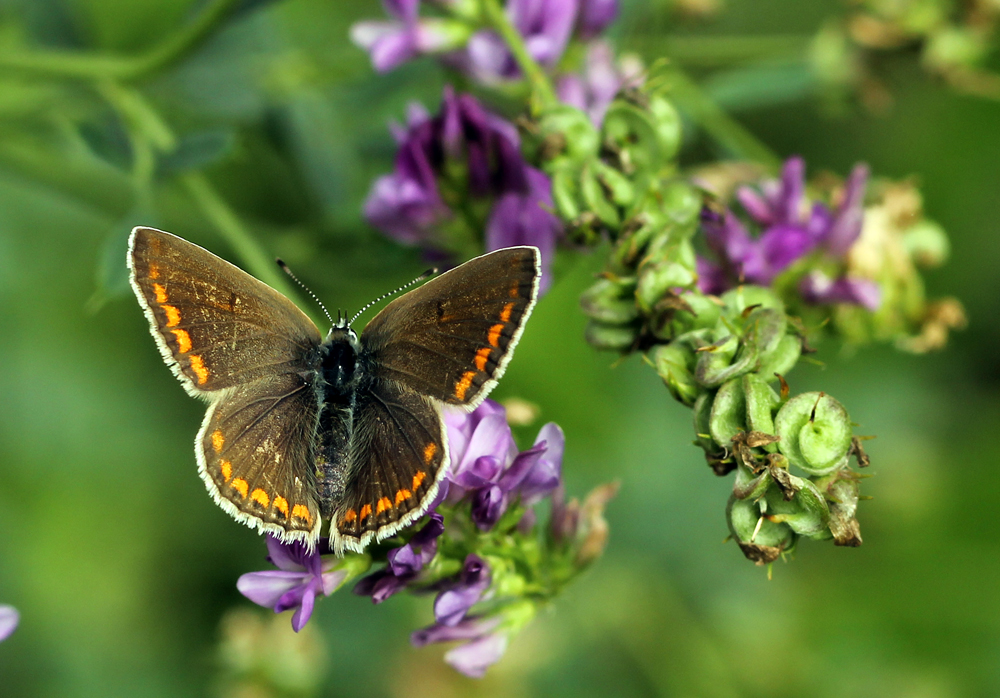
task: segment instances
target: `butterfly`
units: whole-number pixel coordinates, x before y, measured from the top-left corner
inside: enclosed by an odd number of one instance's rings
[[[421,517],[429,508],[449,467],[448,441],[441,410],[447,404],[470,412],[486,398],[506,369],[536,301],[540,279],[539,250],[530,246],[504,248],[473,259],[390,301],[358,335],[345,319],[333,324],[325,339],[312,321],[284,295],[199,246],[162,231],[137,226],[130,236],[128,258],[130,281],[164,360],[190,394],[210,403],[195,444],[199,472],[214,500],[236,520],[286,542],[301,541],[313,550],[327,521],[331,547],[338,553],[363,550],[372,541],[389,537]]]

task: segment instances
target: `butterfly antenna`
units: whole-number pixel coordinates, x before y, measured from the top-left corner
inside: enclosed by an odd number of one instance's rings
[[[431,268],[416,278],[400,287],[388,293],[383,294],[367,304],[352,317],[346,325],[351,326],[357,318],[367,310],[376,304],[390,297],[395,295],[420,282],[438,273],[438,268]]]
[[[283,260],[276,258],[277,265],[307,293],[317,304],[321,308],[325,315],[332,325],[334,324],[332,317],[323,303],[302,281],[298,279]]]

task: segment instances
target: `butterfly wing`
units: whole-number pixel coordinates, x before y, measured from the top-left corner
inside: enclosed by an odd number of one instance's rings
[[[411,388],[422,395],[472,410],[487,396],[504,372],[536,301],[540,276],[538,248],[525,246],[502,249],[479,257],[445,273],[388,304],[366,327],[361,336],[362,345],[378,362],[380,374]]]
[[[360,551],[374,538],[380,540],[392,535],[424,514],[437,494],[440,477],[447,469],[449,464],[446,432],[438,409],[430,400],[393,381],[377,380],[371,387],[358,393],[354,421],[354,439],[351,451],[351,470],[344,497],[333,517],[330,536],[334,549],[339,553],[346,549]]]
[[[168,233],[148,228],[136,228],[131,235],[128,261],[131,283],[164,359],[190,393],[211,403],[196,441],[196,452],[201,476],[214,499],[237,520],[285,539],[315,542],[319,533],[319,512],[315,496],[314,451],[320,404],[314,379],[322,339],[315,325],[286,297],[241,270],[200,247]]]
[[[128,261],[132,287],[149,320],[152,333],[166,362],[193,396],[211,399],[210,394],[278,373],[301,370],[303,359],[315,353],[323,338],[314,324],[286,297],[238,268],[204,249],[168,233],[148,228],[136,228],[131,235]]]

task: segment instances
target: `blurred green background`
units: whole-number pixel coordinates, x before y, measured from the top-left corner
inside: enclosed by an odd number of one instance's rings
[[[496,397],[529,399],[567,432],[565,478],[572,494],[617,477],[623,489],[607,511],[612,533],[607,555],[521,636],[482,682],[463,678],[442,663],[440,648],[412,649],[408,632],[430,621],[430,600],[398,597],[379,607],[346,591],[322,602],[306,634],[292,639],[285,616],[275,624],[236,592],[236,577],[264,566],[262,540],[213,505],[197,475],[191,444],[204,407],[187,397],[164,367],[136,302],[124,285],[124,238],[135,223],[167,228],[237,262],[217,223],[232,211],[271,255],[281,255],[329,306],[352,309],[424,269],[419,253],[397,247],[364,225],[359,209],[373,177],[389,170],[394,149],[385,125],[415,99],[436,108],[444,76],[429,59],[380,77],[346,37],[352,21],[382,15],[374,0],[244,2],[239,14],[186,59],[132,83],[146,105],[181,140],[180,154],[158,166],[149,196],[132,186],[128,133],[107,103],[116,86],[0,68],[0,600],[22,611],[21,627],[0,648],[0,696],[262,696],[270,671],[289,694],[393,696],[524,695],[569,696],[900,696],[925,698],[1000,695],[1000,457],[998,453],[1000,310],[1000,103],[958,95],[927,77],[907,52],[887,56],[878,66],[894,102],[882,115],[830,100],[799,57],[747,55],[738,66],[707,70],[713,54],[685,36],[784,37],[803,45],[842,4],[815,0],[730,0],[721,16],[703,25],[677,21],[667,1],[626,3],[612,39],[651,62],[679,45],[710,92],[778,155],[803,154],[813,170],[846,171],[863,159],[882,177],[918,176],[927,210],[953,236],[953,259],[927,278],[931,295],[955,294],[965,302],[972,324],[941,354],[915,357],[877,346],[846,355],[831,343],[820,347],[824,367],[800,368],[789,377],[794,390],[823,389],[846,404],[871,441],[872,472],[859,513],[865,544],[857,550],[804,541],[790,564],[776,563],[771,580],[724,540],[729,480],[713,477],[691,440],[690,416],[636,357],[619,365],[584,344],[577,297],[600,264],[600,254],[562,258],[556,286],[541,302]],[[0,57],[33,50],[85,50],[137,56],[192,19],[196,0],[0,0]],[[691,128],[685,157],[689,163],[721,154]],[[252,664],[259,684],[233,679]],[[534,437],[534,428],[518,431],[524,446]]]

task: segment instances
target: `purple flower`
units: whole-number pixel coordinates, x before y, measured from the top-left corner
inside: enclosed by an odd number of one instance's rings
[[[469,554],[464,562],[463,567],[457,579],[447,584],[446,588],[437,595],[434,604],[435,619],[438,624],[446,626],[455,626],[464,619],[469,609],[479,601],[491,583],[491,573],[488,564],[477,555]]]
[[[620,66],[615,63],[614,51],[608,43],[603,41],[594,41],[589,45],[582,74],[569,74],[561,76],[557,82],[556,89],[560,101],[585,111],[595,125],[600,126],[609,105],[623,87],[641,84],[641,66]]]
[[[430,118],[424,111],[412,108],[407,126],[392,128],[399,144],[394,173],[377,179],[365,204],[365,215],[371,224],[402,243],[434,248],[439,227],[454,221],[461,223],[442,199],[441,191],[458,192],[473,199],[471,209],[484,210],[478,200],[486,200],[493,208],[482,221],[464,221],[475,230],[486,229],[487,250],[525,244],[539,246],[546,271],[550,265],[563,227],[552,211],[551,183],[546,175],[528,165],[521,153],[518,133],[513,125],[488,111],[472,95],[456,94],[449,86],[445,91],[440,113]],[[550,274],[543,271],[543,285],[551,282]]]
[[[267,537],[268,559],[280,569],[243,574],[237,581],[237,588],[246,597],[259,605],[272,608],[276,613],[295,608],[291,625],[297,633],[303,628],[310,618],[317,594],[330,595],[349,577],[349,570],[342,565],[342,560],[329,555],[325,561],[318,551],[309,552],[307,546],[297,541],[286,545],[270,535]]]
[[[497,662],[505,652],[508,640],[507,634],[496,630],[502,619],[497,616],[489,617],[467,617],[453,626],[437,624],[412,632],[411,643],[418,648],[433,643],[461,641],[463,643],[445,653],[445,660],[458,671],[472,678],[481,678],[488,667]]]
[[[502,406],[489,399],[468,415],[455,410],[445,414],[445,421],[452,450],[452,470],[449,475],[450,485],[449,499],[454,502],[465,496],[470,497],[472,519],[481,530],[490,530],[507,509],[512,498],[518,497],[523,505],[530,505],[556,489],[560,481],[564,439],[561,429],[551,422],[542,428],[532,448],[518,453]]]
[[[805,163],[800,157],[793,157],[785,162],[780,181],[764,182],[759,191],[748,187],[738,189],[736,196],[751,220],[760,227],[760,234],[752,236],[743,222],[729,209],[721,214],[707,207],[702,211],[702,228],[707,244],[715,259],[698,259],[699,289],[706,293],[720,293],[740,283],[748,283],[769,286],[777,276],[795,262],[813,251],[821,250],[831,259],[842,260],[860,233],[864,215],[863,201],[868,172],[864,164],[855,167],[844,188],[842,200],[834,211],[818,201],[810,206],[805,197]],[[859,304],[869,308],[878,303],[877,289],[871,282],[859,285],[858,280],[839,279],[835,282],[818,278],[803,283],[801,289],[807,302],[843,302]]]
[[[0,604],[0,642],[8,638],[14,631],[18,625],[20,617],[19,613],[13,606]]]
[[[384,73],[420,55],[448,50],[461,45],[465,38],[459,25],[438,20],[419,19],[420,0],[383,0],[384,9],[393,19],[386,21],[361,21],[351,27],[350,34],[353,43],[369,52],[373,67],[377,72]]]
[[[580,5],[577,32],[582,39],[590,39],[599,35],[616,19],[619,9],[618,0],[580,0]]]
[[[432,513],[428,522],[406,545],[392,550],[387,554],[388,562],[386,567],[360,580],[353,589],[354,594],[371,597],[374,603],[378,604],[405,588],[435,556],[437,551],[437,539],[444,531],[443,518],[440,514]]]
[[[815,304],[830,304],[843,303],[860,305],[871,311],[877,310],[881,302],[881,290],[877,283],[869,279],[856,277],[843,276],[836,279],[832,279],[819,271],[814,271],[803,278],[799,287],[800,293],[807,302]]]

